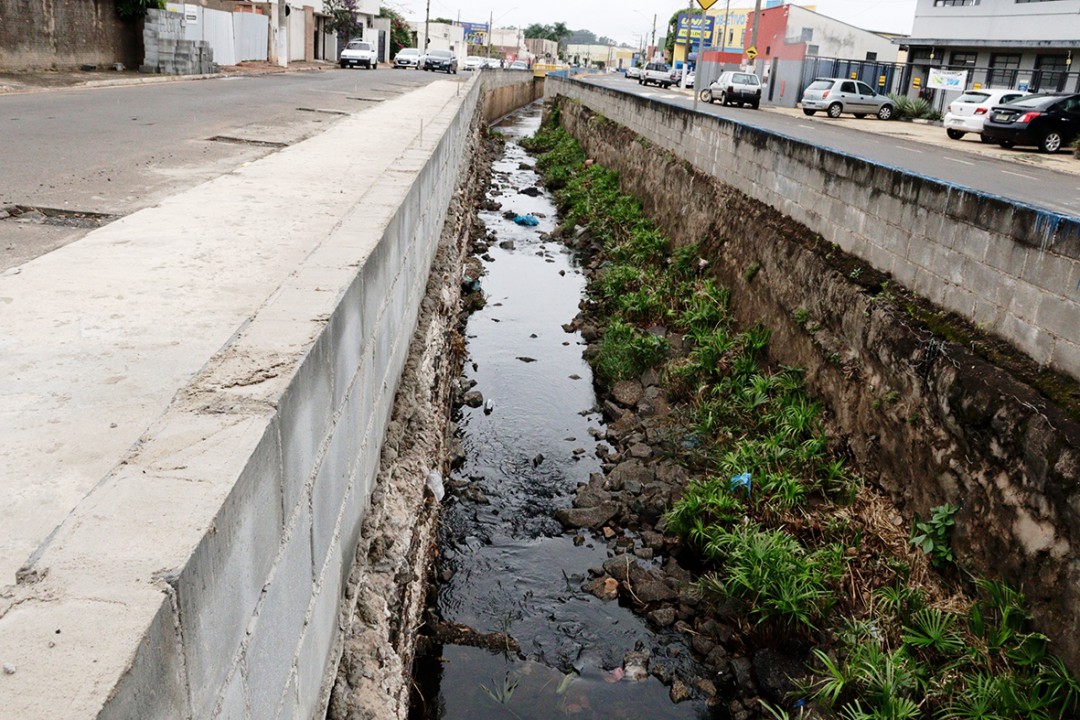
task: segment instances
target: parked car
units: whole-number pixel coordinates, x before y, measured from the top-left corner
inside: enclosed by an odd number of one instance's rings
[[[685,87],[690,88],[695,88],[696,70],[690,70],[686,75],[686,82]]]
[[[889,120],[896,116],[896,106],[888,96],[876,93],[870,86],[860,81],[843,78],[818,78],[803,91],[801,103],[804,114],[811,115],[823,110],[832,118],[839,118],[842,113],[849,113],[860,119],[874,113],[881,120]]]
[[[529,68],[528,63],[524,61],[518,60],[511,63],[508,69],[513,70],[528,70]]]
[[[674,82],[671,75],[671,69],[666,63],[660,62],[651,62],[646,64],[643,72],[639,80],[639,84],[643,85],[647,85],[651,83],[666,88],[670,87]]]
[[[339,64],[341,68],[356,66],[360,66],[370,69],[375,69],[377,65],[377,54],[372,44],[368,42],[360,40],[350,40],[342,51],[339,58]]]
[[[462,69],[469,71],[480,69],[485,66],[485,58],[477,56],[468,56],[462,64]]]
[[[968,133],[978,133],[985,144],[994,141],[982,133],[985,119],[993,106],[1006,104],[1028,95],[1028,92],[1006,89],[987,89],[985,90],[969,90],[949,104],[943,123],[949,138],[958,140]]]
[[[496,58],[486,58],[485,61],[484,67],[497,69],[503,66],[500,60]]]
[[[422,54],[418,48],[403,48],[394,56],[393,64],[394,68],[418,68],[420,65],[420,61]]]
[[[426,71],[443,71],[449,74],[456,74],[458,70],[456,57],[452,52],[444,50],[433,50],[426,55],[423,60],[422,69]]]
[[[1047,93],[1030,95],[1007,104],[994,106],[984,123],[983,134],[1007,149],[1016,146],[1037,146],[1041,152],[1054,153],[1080,135],[1080,94]]]
[[[642,69],[637,66],[631,66],[626,69],[626,78],[631,79],[640,79],[642,74]]]
[[[749,104],[752,108],[757,109],[760,105],[762,86],[758,77],[751,73],[735,71],[725,71],[711,85],[701,90],[699,97],[703,102],[718,102],[725,106],[735,104],[741,107],[745,104]]]

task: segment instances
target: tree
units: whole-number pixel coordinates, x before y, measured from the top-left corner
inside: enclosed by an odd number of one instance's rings
[[[524,33],[524,37],[527,39],[550,39],[550,26],[543,25],[538,23],[533,23],[525,28]]]
[[[431,18],[429,23],[434,23],[450,25],[454,25],[455,21],[451,19],[440,17],[435,18]]]
[[[115,7],[117,13],[120,17],[125,19],[140,18],[145,16],[148,9],[165,9],[165,0],[117,0]]]
[[[363,25],[357,13],[357,0],[323,0],[324,11],[331,17],[326,24],[328,29],[332,33],[346,41],[355,37],[361,36],[363,31]]]
[[[397,11],[382,5],[378,17],[391,19],[391,30],[390,37],[391,55],[395,54],[403,48],[412,47],[413,40],[411,31],[405,19]]]

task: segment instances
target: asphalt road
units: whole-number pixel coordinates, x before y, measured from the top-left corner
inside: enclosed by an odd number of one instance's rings
[[[899,168],[914,173],[1019,201],[1034,206],[1073,216],[1080,216],[1080,176],[983,156],[962,150],[962,145],[948,141],[942,131],[942,145],[938,146],[858,130],[856,123],[831,124],[745,108],[723,107],[698,102],[700,111]],[[684,107],[691,107],[694,99],[689,94],[639,84],[620,75],[591,76],[588,81],[624,92],[648,97],[656,101]],[[877,119],[865,119],[858,123],[878,123]]]
[[[7,209],[13,216],[0,220],[0,272],[82,237],[100,221],[78,215],[95,212],[119,217],[151,205],[174,193],[213,178],[322,131],[341,118],[435,80],[465,80],[468,74],[452,75],[385,69],[374,70],[331,70],[101,88],[58,90],[28,94],[0,95],[0,211]],[[15,206],[62,210],[75,216],[53,219],[36,212],[11,211]]]

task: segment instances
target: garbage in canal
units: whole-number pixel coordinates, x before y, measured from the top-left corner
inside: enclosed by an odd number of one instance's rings
[[[520,215],[514,217],[514,222],[519,225],[529,227],[534,227],[539,225],[539,219],[531,214],[522,216]]]
[[[445,491],[442,474],[437,469],[433,469],[428,473],[426,485],[430,491],[431,491],[437,502],[442,502],[445,496]]]
[[[484,413],[490,415],[494,408],[494,404],[492,400],[488,399],[484,406]]]
[[[469,293],[479,292],[481,289],[481,282],[477,279],[466,279],[462,284],[462,288],[464,292]]]
[[[751,492],[751,486],[752,482],[750,473],[745,473],[732,477],[730,481],[730,489],[733,491],[739,488],[744,488],[748,497]]]

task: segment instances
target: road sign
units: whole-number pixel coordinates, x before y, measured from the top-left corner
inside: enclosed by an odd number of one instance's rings
[[[745,51],[745,55],[752,61],[758,56],[758,52],[755,46],[752,46]]]
[[[698,4],[703,10],[707,10],[711,8],[719,0],[697,0]]]

